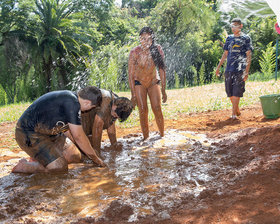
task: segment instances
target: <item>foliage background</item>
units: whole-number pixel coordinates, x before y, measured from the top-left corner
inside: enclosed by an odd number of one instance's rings
[[[199,86],[215,82],[219,83],[223,81],[216,78],[214,72],[223,51],[222,46],[227,35],[231,32],[228,21],[237,16],[233,12],[225,13],[219,11],[219,2],[215,0],[122,0],[118,7],[113,0],[0,0],[0,105],[32,101],[42,94],[52,90],[67,89],[74,91],[86,85],[95,85],[99,87],[116,91],[128,91],[127,63],[130,50],[139,44],[138,37],[139,30],[144,26],[151,26],[156,33],[157,43],[163,46],[167,68],[167,85],[169,89],[175,88]],[[275,41],[279,36],[274,30],[275,16],[262,17],[251,14],[244,21],[244,32],[251,36],[254,48],[251,69],[250,80],[268,80],[274,78],[275,62]]]

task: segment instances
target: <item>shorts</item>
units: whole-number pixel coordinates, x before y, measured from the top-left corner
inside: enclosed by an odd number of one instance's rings
[[[234,96],[239,97],[243,97],[243,93],[245,92],[245,82],[243,79],[243,72],[225,72],[225,87],[226,93],[228,97]]]
[[[63,157],[63,148],[66,140],[66,136],[64,136],[64,134],[51,135],[47,135],[39,133],[32,131],[26,131],[20,127],[17,126],[16,129],[15,134],[15,138],[18,144],[22,150],[26,152],[29,156],[35,159],[41,164],[44,166],[48,166],[47,165],[55,160],[60,157]]]

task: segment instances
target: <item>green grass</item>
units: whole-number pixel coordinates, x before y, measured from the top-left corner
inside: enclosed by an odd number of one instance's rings
[[[10,122],[18,120],[19,118],[22,114],[27,108],[30,104],[31,103],[19,103],[17,104],[13,104],[2,106],[0,106],[0,123],[5,122]]]
[[[219,83],[217,84],[212,84],[188,88],[167,90],[168,99],[166,103],[162,105],[163,114],[165,119],[174,119],[179,118],[182,113],[186,114],[212,110],[231,109],[231,104],[225,93],[224,83]],[[277,81],[271,80],[269,81],[260,82],[252,81],[246,82],[246,91],[243,98],[241,98],[240,104],[241,108],[247,106],[260,103],[259,96],[276,93],[280,93],[280,80]],[[22,104],[13,104],[0,107],[0,122],[15,121],[20,117],[23,112],[31,103],[24,103]],[[139,115],[137,107],[132,113],[128,120],[122,123],[117,122],[117,125],[124,128],[128,127],[139,126]],[[118,95],[130,98],[130,92],[117,92]],[[153,120],[154,116],[149,105],[149,121]]]

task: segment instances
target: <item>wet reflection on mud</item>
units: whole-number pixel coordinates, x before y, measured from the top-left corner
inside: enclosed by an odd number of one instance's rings
[[[28,218],[32,218],[43,223],[69,223],[79,217],[86,217],[91,216],[97,218],[104,217],[104,212],[111,202],[117,199],[130,206],[133,211],[129,216],[129,221],[134,221],[147,215],[156,214],[168,218],[168,211],[178,205],[187,198],[195,198],[203,191],[214,187],[218,188],[223,183],[219,180],[221,175],[227,174],[232,167],[223,163],[225,155],[219,152],[219,149],[212,146],[211,141],[204,136],[182,131],[169,130],[163,139],[154,134],[145,142],[141,142],[141,135],[128,136],[120,140],[124,148],[120,151],[111,151],[106,147],[101,154],[109,168],[97,168],[89,164],[70,164],[68,173],[55,175],[47,174],[37,174],[29,175],[9,174],[12,167],[19,159],[12,159],[2,164],[0,178],[0,198],[1,202],[0,213],[0,220],[7,223],[20,222]]]

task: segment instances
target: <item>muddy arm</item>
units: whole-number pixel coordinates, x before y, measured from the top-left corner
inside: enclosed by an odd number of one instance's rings
[[[252,51],[250,50],[246,52],[246,67],[244,73],[244,80],[245,82],[248,78],[250,67],[251,63],[251,59]]]
[[[102,133],[104,124],[104,122],[100,116],[98,115],[96,115],[94,121],[94,123],[92,129],[92,140],[91,142],[93,147],[99,152],[100,152],[101,148]]]
[[[134,80],[135,66],[135,52],[132,50],[130,53],[129,57],[128,66],[129,83],[129,84],[131,91],[131,100],[133,104],[134,107],[136,105],[136,101],[135,86]]]
[[[221,58],[216,70],[216,76],[219,76],[220,68],[224,62],[227,57],[228,53],[228,52],[229,51],[225,50]]]
[[[73,138],[81,150],[91,159],[96,163],[102,166],[105,166],[104,162],[96,155],[95,151],[92,147],[89,141],[89,140],[85,134],[81,125],[70,124],[69,122],[69,127],[71,134],[73,137]]]
[[[159,71],[159,73],[161,81],[161,85],[162,99],[162,100],[164,104],[167,100],[167,95],[165,90],[166,88],[166,69],[164,68],[160,68]],[[158,49],[160,53],[163,60],[164,60],[164,53],[161,47],[161,46],[158,45]]]
[[[115,123],[115,121],[107,130],[108,136],[110,140],[112,146],[117,144],[116,132]]]

